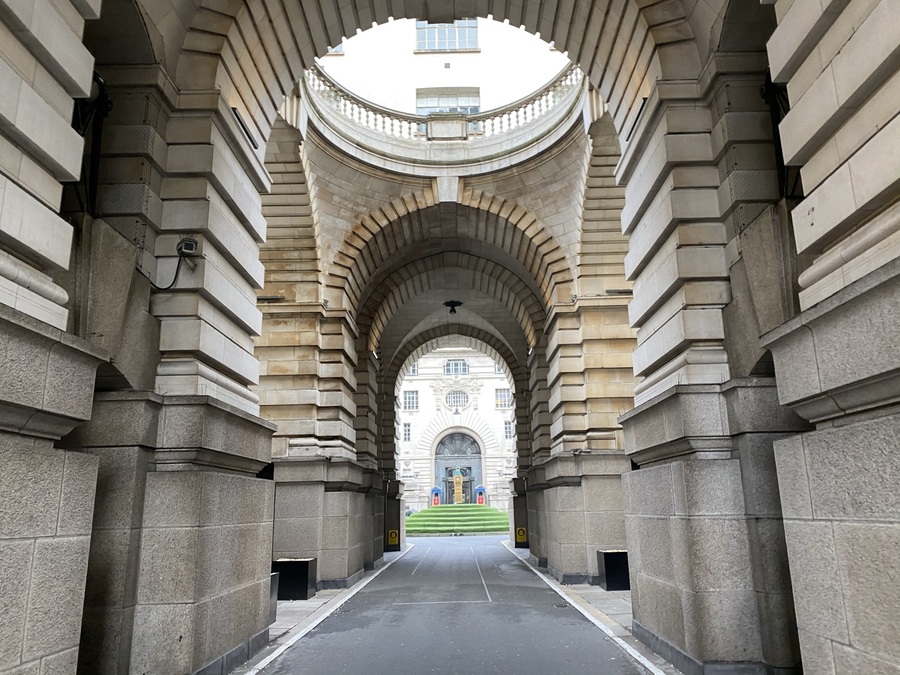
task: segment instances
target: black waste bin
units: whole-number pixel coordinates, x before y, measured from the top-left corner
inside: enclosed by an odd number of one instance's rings
[[[628,565],[627,550],[597,550],[598,566],[598,585],[606,591],[630,590],[630,583]]]
[[[316,594],[317,558],[282,558],[272,562],[272,572],[278,572],[279,578],[277,596],[278,600],[305,600],[313,598]]]
[[[270,604],[269,623],[270,625],[276,622],[277,618],[277,604],[279,584],[279,575],[276,571],[270,574]]]

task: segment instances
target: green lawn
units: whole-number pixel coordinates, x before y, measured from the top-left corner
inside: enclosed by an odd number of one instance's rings
[[[420,512],[412,514],[406,518],[406,534],[422,534],[508,532],[509,528],[509,520],[507,514],[488,506],[473,504],[432,506]]]

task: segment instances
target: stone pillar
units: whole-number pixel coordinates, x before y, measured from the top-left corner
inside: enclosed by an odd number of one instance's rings
[[[99,393],[95,398],[92,420],[64,439],[64,446],[92,454],[100,462],[96,502],[93,512],[93,525],[79,657],[79,669],[85,672],[108,674],[127,672],[130,666],[141,552],[141,539],[147,474],[152,470],[158,435],[160,398],[147,392]]]
[[[267,222],[269,237],[261,247],[261,257],[266,262],[262,335],[255,342],[262,377],[257,390],[263,416],[279,425],[272,447],[276,484],[275,557],[317,557],[320,586],[345,586],[383,559],[384,515],[382,477],[378,463],[379,426],[376,416],[368,413],[377,392],[378,376],[370,355],[358,361],[357,350],[364,351],[364,336],[360,336],[348,314],[323,300],[318,255],[300,133],[279,117],[266,147],[266,162],[273,181],[272,193],[262,196],[262,212]]]
[[[85,342],[13,309],[0,305],[0,458],[0,586],[0,670],[74,672],[78,658],[78,646],[83,607],[97,475],[97,459],[81,453],[54,449],[54,442],[90,415],[95,370],[102,357]]]
[[[157,259],[156,284],[165,287],[178,277],[171,289],[153,295],[151,313],[160,320],[160,360],[156,376],[156,390],[171,395],[208,395],[254,415],[259,412],[258,396],[249,389],[259,381],[259,364],[253,353],[253,337],[261,333],[262,317],[256,306],[257,289],[263,286],[264,272],[258,245],[264,240],[266,223],[261,210],[260,193],[270,189],[269,177],[224,98],[216,92],[179,91],[179,109],[173,110],[166,126],[165,184],[162,193],[160,228],[154,252]],[[198,244],[197,256],[181,261],[176,247],[183,237],[194,237]]]
[[[94,519],[98,535],[92,541],[81,667],[96,673],[141,672],[192,673],[207,667],[221,668],[238,664],[267,643],[274,484],[255,475],[268,463],[273,425],[207,397],[163,397],[150,392],[99,393],[95,419],[65,441],[99,457],[102,475]]]
[[[354,462],[309,456],[290,456],[275,461],[276,498],[273,557],[317,557],[319,588],[342,588],[352,584],[361,576],[365,568],[378,566],[383,557],[384,507],[375,505],[384,500],[383,477],[379,472],[367,471]]]
[[[631,458],[642,467],[623,476],[634,616],[634,634],[684,671],[703,673],[707,663],[720,662],[750,668],[760,664],[794,673],[798,658],[777,487],[774,474],[773,441],[803,426],[803,422],[776,402],[771,378],[733,380],[720,387],[697,385],[680,387],[639,407],[622,417]]]
[[[900,569],[900,499],[896,482],[900,472],[900,415],[896,407],[900,358],[896,347],[900,330],[896,299],[900,296],[900,263],[895,260],[805,311],[764,337],[775,359],[779,399],[816,426],[814,430],[776,442],[775,454],[804,672],[843,674],[893,672],[900,668],[898,611],[900,588],[896,582]]]
[[[557,312],[548,332],[550,398],[552,447],[548,457],[537,459],[528,474],[528,500],[538,493],[544,514],[538,514],[539,546],[546,557],[549,571],[565,583],[583,583],[597,577],[597,549],[625,549],[625,536],[620,475],[631,467],[623,451],[624,439],[616,417],[632,405],[633,377],[629,367],[633,337],[627,321],[626,298],[615,296],[597,296],[577,301],[576,308]]]
[[[74,99],[88,97],[92,86],[93,58],[81,41],[86,20],[98,19],[100,2],[49,2],[42,0],[21,4],[4,0],[0,4],[4,58],[0,64],[0,78],[4,92],[0,112],[2,174],[0,178],[0,232],[4,233],[0,245],[0,303],[63,331],[68,322],[67,293],[50,278],[69,268],[73,226],[58,213],[62,194],[61,182],[76,182],[81,175],[83,139],[72,126]]]

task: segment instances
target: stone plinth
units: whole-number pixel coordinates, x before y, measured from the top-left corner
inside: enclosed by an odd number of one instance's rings
[[[356,462],[332,458],[305,456],[277,459],[275,463],[275,511],[273,559],[281,557],[316,557],[318,561],[319,588],[342,588],[353,584],[366,569],[380,565],[384,554],[385,500],[381,473],[365,469]]]
[[[90,557],[80,668],[96,673],[139,672],[187,673],[244,659],[264,645],[267,637],[274,483],[255,477],[265,465],[273,427],[248,414],[207,397],[164,397],[148,392],[98,393],[93,420],[64,440],[67,446],[81,448],[100,459],[100,476]]]
[[[582,583],[595,581],[598,574],[596,553],[597,549],[625,549],[625,533],[622,508],[621,475],[629,468],[628,460],[622,452],[599,452],[574,456],[558,455],[528,473],[528,522],[532,528],[528,539],[532,557],[563,583]]]
[[[0,305],[0,500],[0,608],[0,670],[74,672],[77,659],[97,476],[97,459],[85,454],[55,449],[52,443],[90,415],[95,371],[103,356],[85,342],[20,312]]]
[[[804,671],[841,674],[893,672],[900,668],[899,625],[896,609],[900,602],[897,580],[900,570],[900,504],[895,478],[900,474],[900,415],[897,411],[898,365],[897,338],[900,326],[896,303],[900,287],[900,264],[896,261],[847,287],[765,336],[779,372],[779,398],[800,414],[816,423],[816,430],[776,442],[775,454]]]
[[[629,453],[640,469],[623,475],[626,531],[630,564],[635,635],[687,673],[705,674],[712,664],[726,664],[736,672],[759,672],[760,667],[794,673],[800,662],[772,447],[774,441],[804,427],[804,422],[777,403],[773,379],[753,378],[720,385],[679,387],[644,404],[622,417]]]

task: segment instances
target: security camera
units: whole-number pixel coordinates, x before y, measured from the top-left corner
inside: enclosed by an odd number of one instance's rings
[[[195,238],[185,237],[178,242],[176,246],[176,251],[179,256],[184,257],[193,256],[197,254],[199,247],[198,241]]]

